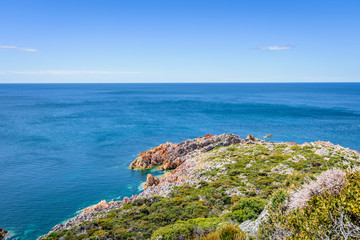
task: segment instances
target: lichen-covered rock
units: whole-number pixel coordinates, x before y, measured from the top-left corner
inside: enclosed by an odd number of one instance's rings
[[[223,134],[219,136],[215,135],[208,134],[203,137],[185,141],[177,144],[171,143],[161,144],[161,145],[151,149],[144,152],[140,152],[138,158],[130,164],[129,169],[145,169],[154,167],[163,164],[158,168],[161,170],[167,170],[174,169],[179,166],[185,161],[190,158],[195,156],[198,152],[205,152],[209,151],[218,146],[226,146],[243,142],[253,141],[251,139],[245,140],[241,139],[239,136],[232,134]]]
[[[4,229],[0,228],[0,240],[4,239],[8,232],[9,231],[7,231]]]

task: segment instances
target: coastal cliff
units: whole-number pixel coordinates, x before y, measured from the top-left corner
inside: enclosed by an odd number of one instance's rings
[[[293,229],[286,221],[296,221],[293,212],[310,207],[312,199],[332,192],[331,196],[336,200],[339,196],[347,198],[344,192],[350,183],[355,197],[360,191],[357,168],[360,164],[360,152],[322,141],[301,144],[289,143],[277,143],[261,141],[250,135],[245,140],[233,134],[224,134],[217,136],[209,135],[186,141],[177,144],[167,143],[140,153],[137,159],[129,165],[131,169],[145,169],[157,166],[162,170],[172,170],[163,174],[161,178],[148,174],[143,191],[121,201],[101,202],[86,209],[80,214],[67,222],[54,227],[49,234],[40,239],[202,239],[222,239],[220,235],[227,231],[235,232],[239,239],[247,239],[251,237],[258,239],[301,239],[304,229]],[[350,237],[360,233],[357,220],[346,225],[351,227]],[[343,221],[358,212],[347,211],[344,206]],[[360,200],[350,200],[352,208],[360,209]],[[331,179],[336,178],[331,184],[320,182],[321,178]],[[303,189],[310,189],[310,193],[300,194]]]

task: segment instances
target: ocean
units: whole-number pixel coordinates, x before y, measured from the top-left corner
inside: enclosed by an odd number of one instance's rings
[[[0,227],[11,231],[11,239],[34,239],[46,233],[55,225],[72,217],[82,209],[103,200],[118,200],[139,192],[139,186],[146,178],[148,171],[129,170],[128,166],[136,157],[139,152],[166,142],[178,142],[208,134],[234,133],[242,137],[252,134],[260,139],[267,134],[274,135],[269,140],[276,142],[293,142],[300,143],[321,140],[360,150],[360,83],[257,83],[221,84],[216,84],[0,84]]]

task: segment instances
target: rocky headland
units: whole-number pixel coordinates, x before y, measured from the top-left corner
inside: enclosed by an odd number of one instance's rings
[[[130,164],[130,169],[145,169],[152,168],[156,166],[161,165],[158,170],[167,170],[174,169],[179,166],[188,159],[193,157],[202,152],[202,153],[207,152],[218,146],[226,146],[239,143],[245,143],[249,141],[247,140],[253,141],[256,139],[248,139],[242,140],[239,136],[232,134],[223,134],[219,136],[208,134],[203,137],[199,137],[195,139],[185,141],[177,144],[171,143],[161,144],[161,145],[151,149],[144,152],[140,152],[138,158]]]
[[[315,180],[319,174],[333,168],[354,171],[360,164],[360,156],[359,152],[330,143],[320,141],[302,144],[265,142],[250,135],[244,139],[234,134],[208,135],[176,144],[167,143],[143,152],[130,164],[130,169],[145,169],[157,167],[161,170],[169,170],[159,178],[148,173],[143,191],[137,195],[126,197],[121,201],[103,201],[86,209],[80,214],[66,222],[56,226],[46,235],[39,239],[185,239],[201,238],[218,230],[225,224],[232,224],[246,235],[255,237],[267,227],[262,226],[270,214],[272,203],[277,201],[272,198],[280,191],[290,193]],[[287,229],[280,233],[295,237],[294,233]],[[282,203],[288,199],[288,195],[284,194]]]

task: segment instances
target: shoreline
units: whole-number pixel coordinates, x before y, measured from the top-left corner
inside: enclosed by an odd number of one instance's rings
[[[159,189],[154,189],[157,185],[145,188],[138,194],[133,195],[130,197],[124,197],[122,201],[109,201],[103,200],[98,203],[84,209],[81,213],[66,221],[54,226],[48,233],[39,237],[38,239],[42,239],[51,233],[54,232],[69,228],[79,223],[92,220],[94,215],[106,211],[118,209],[130,202],[139,199],[157,195]],[[222,134],[224,139],[208,134],[203,137],[199,137],[195,139],[189,140],[179,143],[186,146],[190,143],[191,144],[195,141],[204,141],[206,144],[200,144],[199,148],[191,149],[190,159],[201,153],[207,152],[219,146],[226,146],[231,145],[225,137],[230,137],[230,142],[233,141],[233,144],[242,142],[246,144],[253,144],[254,142],[249,139],[242,139],[238,136],[233,134]],[[162,185],[162,194],[166,195],[170,193],[173,187],[181,185],[181,181],[171,178],[171,173],[188,160],[189,158],[188,152],[184,156],[185,158],[181,164],[172,169],[163,170],[164,173],[160,176],[162,180],[165,175],[170,175],[167,180],[163,180]],[[134,168],[130,170],[150,170],[149,173],[153,169],[159,168],[163,161],[170,159],[162,158],[162,162],[151,167],[145,168]],[[130,164],[130,167],[140,159],[143,152],[140,152],[138,157]],[[146,151],[145,154],[154,149],[158,150],[159,146]],[[216,141],[209,141],[211,137],[216,137]],[[172,147],[178,144],[166,143],[167,144],[172,144]],[[176,158],[172,158],[172,160],[176,160]],[[204,149],[203,147],[208,147]],[[139,184],[144,184],[144,182]]]
[[[360,156],[358,151],[332,144],[333,143],[318,141],[309,143],[297,144],[293,142],[278,143],[268,142],[254,138],[250,134],[246,140],[232,134],[229,134],[232,138],[237,140],[232,143],[227,145],[220,141],[215,141],[215,147],[213,142],[193,148],[185,154],[179,154],[179,150],[178,146],[192,146],[193,141],[207,141],[215,136],[209,134],[201,138],[191,140],[187,140],[178,144],[166,143],[166,148],[162,145],[140,153],[138,157],[131,163],[130,168],[137,169],[143,169],[150,170],[146,182],[139,183],[142,185],[148,183],[140,193],[129,197],[125,197],[120,201],[112,201],[108,202],[103,200],[96,204],[86,208],[79,214],[65,222],[54,226],[49,233],[38,238],[41,240],[53,232],[61,231],[65,229],[69,229],[74,226],[81,223],[94,220],[94,217],[98,214],[122,208],[125,204],[133,203],[135,200],[148,198],[156,196],[168,197],[175,187],[178,187],[186,183],[190,183],[193,185],[202,181],[209,181],[209,179],[204,178],[199,174],[198,170],[203,169],[218,169],[223,167],[225,163],[208,163],[201,161],[205,158],[211,156],[211,150],[236,144],[243,145],[279,145],[284,144],[290,147],[299,146],[320,146],[345,149],[345,151],[352,152]],[[159,178],[150,174],[152,169],[156,169],[166,164],[169,169],[164,171]],[[326,152],[319,151],[317,154],[326,154]],[[135,168],[133,164],[137,164],[141,168]]]

